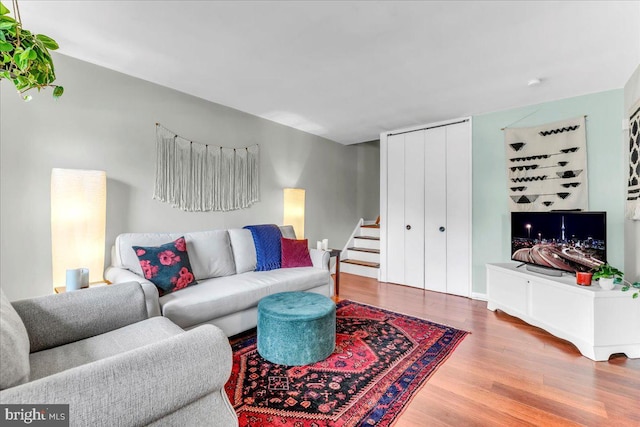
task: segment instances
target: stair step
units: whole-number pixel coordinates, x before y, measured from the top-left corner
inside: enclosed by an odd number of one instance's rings
[[[343,260],[341,260],[342,263],[362,266],[374,268],[379,268],[380,264],[378,263],[363,261],[347,259]]]
[[[358,248],[362,248],[380,250],[380,242],[379,238],[373,238],[361,236],[355,236],[352,245]],[[345,258],[349,258],[346,255]]]
[[[366,225],[362,225],[361,228],[380,228],[379,224],[368,224]]]
[[[369,236],[354,236],[355,239],[375,240],[380,240],[380,238],[379,237]]]
[[[377,249],[367,248],[357,247],[349,247],[348,250],[363,252],[379,254],[381,250]]]
[[[363,266],[352,264],[341,264],[341,274],[346,273],[355,275],[363,277],[369,277],[379,281],[379,269]]]
[[[361,248],[360,247],[353,251],[353,247],[348,249],[346,254],[342,257],[345,259],[349,259],[353,261],[361,261],[373,263],[380,263],[380,254],[377,248],[367,248],[369,247]]]
[[[358,235],[354,237],[362,237],[379,238],[380,236],[380,228],[376,226],[374,227],[361,226]]]

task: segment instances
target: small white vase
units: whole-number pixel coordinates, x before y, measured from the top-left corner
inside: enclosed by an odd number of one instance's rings
[[[612,278],[599,278],[598,282],[601,288],[607,290],[611,290],[615,288],[614,279]]]

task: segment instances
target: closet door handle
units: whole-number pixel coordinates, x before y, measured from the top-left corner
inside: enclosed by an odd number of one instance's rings
[[[406,230],[411,230],[411,225],[406,225]]]
[[[444,232],[445,231],[445,227],[444,226],[440,226],[439,229],[440,232]]]

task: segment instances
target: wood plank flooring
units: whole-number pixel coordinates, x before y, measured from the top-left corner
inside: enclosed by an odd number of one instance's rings
[[[640,359],[629,359],[623,355],[615,355],[607,362],[594,362],[582,356],[572,344],[499,311],[493,312],[487,310],[485,302],[397,285],[382,283],[373,279],[342,273],[339,299],[348,299],[427,319],[471,332],[418,393],[397,420],[395,427],[417,426],[640,426]]]

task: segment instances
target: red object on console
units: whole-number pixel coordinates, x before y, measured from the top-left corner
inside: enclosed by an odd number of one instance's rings
[[[593,273],[589,272],[576,272],[576,282],[578,285],[585,286],[589,286],[591,285]]]

